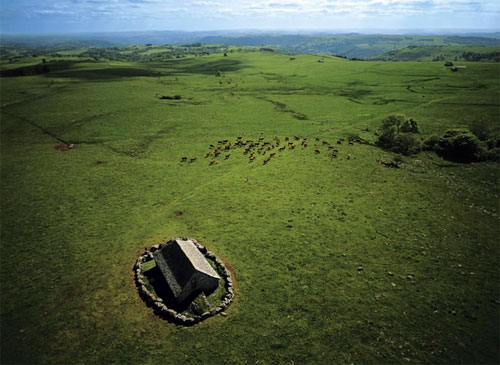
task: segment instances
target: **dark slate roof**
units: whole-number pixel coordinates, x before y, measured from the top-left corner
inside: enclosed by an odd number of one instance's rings
[[[191,240],[174,239],[168,242],[167,245],[160,250],[155,251],[154,256],[155,261],[168,283],[174,295],[178,297],[194,273],[199,272],[206,275],[219,279],[220,277],[207,261]]]

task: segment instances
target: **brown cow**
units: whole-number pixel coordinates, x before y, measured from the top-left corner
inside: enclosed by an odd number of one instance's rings
[[[228,159],[231,155],[232,154],[227,154],[226,156],[225,154],[225,159]]]
[[[190,157],[190,162],[192,162],[196,161],[197,158],[195,157],[191,158]]]

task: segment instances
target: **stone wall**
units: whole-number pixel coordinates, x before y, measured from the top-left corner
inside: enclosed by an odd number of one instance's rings
[[[235,294],[230,272],[225,266],[223,262],[215,256],[215,254],[208,250],[195,239],[191,239],[200,252],[204,255],[207,260],[211,260],[216,266],[218,271],[222,273],[222,278],[226,292],[226,294],[218,306],[211,310],[192,317],[188,317],[166,306],[163,300],[147,289],[145,283],[142,273],[142,267],[143,263],[153,260],[153,252],[161,248],[165,243],[154,245],[148,250],[146,249],[138,258],[133,268],[134,272],[134,279],[140,296],[145,301],[147,305],[153,308],[155,313],[162,318],[169,320],[177,324],[188,326],[193,325],[218,314],[225,316],[225,310],[233,300]]]

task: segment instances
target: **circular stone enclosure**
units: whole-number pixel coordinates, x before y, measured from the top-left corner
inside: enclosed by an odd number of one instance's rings
[[[219,314],[225,315],[224,311],[231,303],[235,295],[233,283],[230,272],[225,266],[223,262],[219,259],[210,251],[196,240],[191,238],[190,239],[196,247],[207,260],[212,262],[221,278],[224,282],[224,288],[225,294],[220,302],[213,308],[202,313],[193,315],[186,315],[175,309],[173,305],[167,306],[167,303],[154,292],[148,289],[145,282],[149,280],[144,277],[143,269],[143,265],[153,260],[153,253],[158,250],[164,247],[169,241],[151,246],[149,250],[146,248],[142,254],[137,259],[133,268],[134,272],[134,280],[140,296],[148,306],[152,307],[154,311],[159,317],[170,321],[179,325],[190,326],[198,323],[212,316]],[[189,240],[186,238],[175,238],[175,240]]]

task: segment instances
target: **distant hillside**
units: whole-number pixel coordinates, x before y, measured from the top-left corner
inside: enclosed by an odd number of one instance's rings
[[[476,46],[410,46],[394,51],[390,51],[374,57],[369,60],[394,61],[478,61],[487,61],[500,62],[500,47]]]
[[[485,34],[485,37],[472,36],[390,35],[344,34],[335,35],[326,33],[322,34],[246,33],[235,31],[207,32],[189,32],[161,31],[157,32],[129,32],[78,34],[60,36],[56,35],[33,36],[19,35],[1,35],[0,40],[2,57],[26,56],[30,53],[43,54],[56,51],[70,50],[85,47],[105,47],[139,45],[157,46],[162,45],[211,44],[245,46],[276,47],[285,52],[301,54],[316,54],[320,53],[338,55],[343,57],[367,59],[411,46],[477,46],[496,47],[500,46],[500,40],[497,33]]]
[[[7,40],[3,38],[0,44],[0,59],[13,58],[19,58],[28,57],[34,55],[42,55],[54,52],[90,47],[109,47],[113,45],[113,43],[99,40],[77,40],[69,38],[52,38],[50,37],[37,39],[12,37]]]
[[[338,55],[350,58],[370,58],[391,51],[410,46],[425,46],[454,45],[461,46],[470,45],[491,47],[500,45],[500,40],[492,38],[449,36],[422,36],[400,35],[372,35],[351,34],[347,35],[319,35],[315,36],[303,35],[257,35],[233,37],[215,36],[205,37],[200,40],[201,43],[229,44],[253,46],[271,45],[280,47],[290,52],[307,54],[324,53]]]

